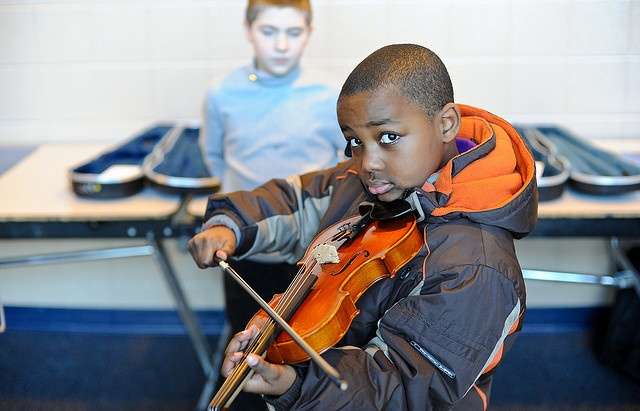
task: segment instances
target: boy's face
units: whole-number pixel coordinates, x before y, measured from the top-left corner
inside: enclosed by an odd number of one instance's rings
[[[418,106],[400,94],[395,88],[380,88],[370,92],[364,92],[341,98],[338,105],[338,120],[346,140],[350,145],[359,176],[365,187],[381,201],[391,201],[402,197],[405,190],[423,185],[429,176],[438,170],[451,156],[451,144],[458,129],[456,121],[453,131],[448,119],[442,119],[441,114],[448,107],[457,110],[453,104],[447,106],[432,119]]]
[[[299,62],[307,43],[311,30],[307,22],[305,13],[293,7],[266,7],[251,24],[246,27],[248,39],[253,46],[257,68],[273,76],[283,76],[290,72]]]

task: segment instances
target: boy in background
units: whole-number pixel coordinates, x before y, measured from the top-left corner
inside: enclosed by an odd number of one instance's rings
[[[417,45],[403,44],[384,47],[364,59],[347,78],[338,99],[338,120],[352,159],[329,169],[270,182],[253,191],[210,196],[203,231],[190,240],[190,250],[199,268],[215,265],[214,257],[225,259],[233,254],[238,260],[257,253],[278,251],[291,262],[300,258],[316,232],[357,213],[361,201],[407,201],[421,218],[417,227],[424,233],[424,247],[397,277],[380,280],[367,290],[356,303],[359,310],[343,340],[322,355],[350,385],[344,393],[313,363],[293,366],[273,364],[253,353],[245,360],[255,372],[243,389],[260,394],[277,410],[309,409],[328,410],[430,410],[434,409],[487,410],[493,371],[512,344],[522,322],[526,304],[525,285],[513,245],[514,238],[522,238],[532,230],[537,217],[537,195],[533,158],[514,128],[504,120],[484,110],[454,103],[452,85],[444,64],[432,51]],[[227,377],[243,356],[241,352],[258,331],[254,325],[234,336],[227,348],[222,374]]]
[[[336,94],[328,86],[307,80],[300,66],[300,60],[311,34],[312,9],[309,0],[248,0],[245,24],[247,38],[253,47],[254,57],[253,62],[232,72],[217,86],[207,91],[201,140],[211,173],[221,178],[223,191],[250,190],[272,178],[298,174],[334,165],[339,161],[343,143],[335,114]],[[265,300],[270,300],[273,294],[284,290],[297,270],[295,266],[280,262],[268,264],[278,257],[263,256],[260,262],[245,260],[239,266],[248,281]],[[227,317],[233,333],[243,330],[247,322],[259,307],[234,281],[225,276],[224,281]]]

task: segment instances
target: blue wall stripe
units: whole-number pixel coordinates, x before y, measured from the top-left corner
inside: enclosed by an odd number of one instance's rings
[[[83,333],[127,334],[145,334],[178,335],[187,334],[176,311],[170,310],[126,310],[104,309],[69,309],[49,308],[17,307],[7,306],[5,308],[7,331],[41,331]],[[208,335],[219,335],[224,325],[224,312],[220,310],[210,310],[208,311],[197,311],[196,315],[204,333]]]
[[[611,308],[607,306],[598,306],[596,307],[581,307],[559,308],[540,308],[528,309],[525,315],[525,319],[523,324],[522,333],[529,333],[533,334],[567,332],[588,330],[608,317]]]
[[[185,330],[176,311],[170,310],[126,310],[104,309],[67,309],[6,306],[5,311],[8,331],[38,331],[82,333],[183,335]],[[522,332],[529,334],[569,332],[589,329],[609,312],[607,307],[580,307],[578,308],[536,308],[527,310]],[[224,310],[206,310],[195,312],[205,335],[220,335],[224,324]]]

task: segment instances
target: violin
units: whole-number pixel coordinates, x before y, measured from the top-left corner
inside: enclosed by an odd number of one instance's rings
[[[375,283],[385,278],[393,278],[403,266],[417,255],[423,244],[423,237],[413,213],[403,200],[395,200],[402,201],[405,205],[392,204],[381,211],[369,203],[361,207],[361,216],[355,216],[339,222],[320,232],[314,239],[298,264],[300,269],[284,293],[275,295],[269,303],[271,308],[287,321],[291,328],[317,352],[321,353],[334,346],[343,338],[359,311],[356,307],[357,300]],[[263,324],[258,334],[245,350],[244,357],[251,353],[262,355],[266,350],[266,358],[270,363],[285,364],[295,364],[310,360],[309,356],[289,334],[282,330],[264,310],[259,310],[251,321],[257,324]],[[241,361],[227,378],[209,405],[209,410],[220,410],[229,406],[253,372],[245,361]]]

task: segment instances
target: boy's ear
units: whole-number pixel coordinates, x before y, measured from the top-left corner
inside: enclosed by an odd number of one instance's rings
[[[440,124],[443,143],[447,143],[453,141],[458,134],[459,128],[460,128],[461,116],[459,109],[455,103],[447,103],[438,113]]]

